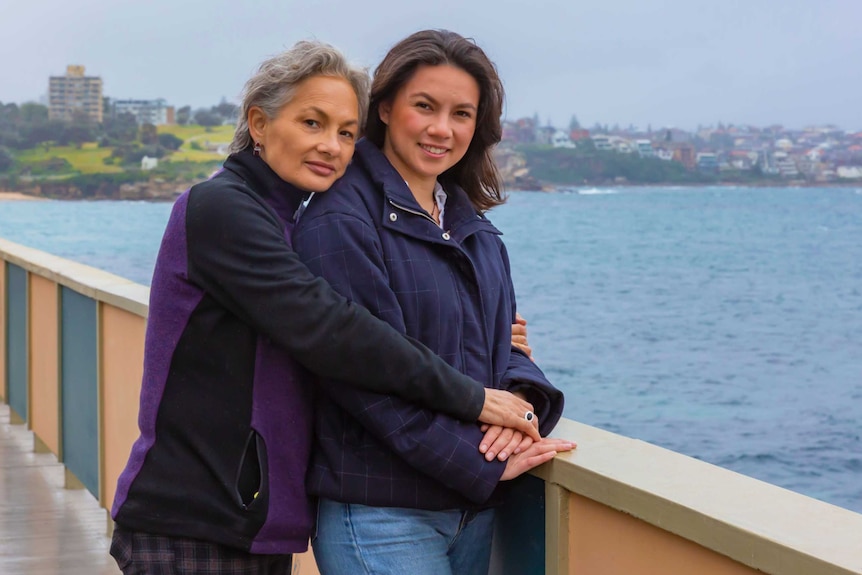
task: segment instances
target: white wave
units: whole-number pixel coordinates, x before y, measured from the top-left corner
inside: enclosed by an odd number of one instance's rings
[[[615,194],[620,193],[616,190],[612,189],[590,188],[584,189],[578,189],[577,192],[580,195],[604,195]]]

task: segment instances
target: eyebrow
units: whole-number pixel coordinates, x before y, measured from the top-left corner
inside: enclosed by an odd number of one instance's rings
[[[426,92],[417,92],[409,95],[414,98],[419,97],[426,98],[434,104],[438,104],[439,102],[429,94]],[[462,103],[455,106],[457,108],[466,108],[474,110],[477,110],[477,107],[473,104],[469,102],[465,102],[467,103]]]
[[[309,106],[301,111],[306,114],[308,111],[312,111],[316,113],[325,118],[329,119],[329,115],[323,110],[316,106]],[[359,123],[358,119],[353,119],[343,123],[342,125],[358,125]]]

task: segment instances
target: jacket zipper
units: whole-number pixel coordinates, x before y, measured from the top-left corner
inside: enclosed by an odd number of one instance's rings
[[[469,257],[465,257],[468,263],[473,277],[472,278],[477,287],[480,312],[483,324],[487,329],[487,319],[482,295],[478,280],[478,276],[474,266]],[[388,203],[394,207],[409,213],[423,217],[438,226],[436,221],[424,212],[419,212],[409,208],[402,206],[387,198]],[[490,359],[492,355],[492,347],[489,339],[486,335],[485,339],[486,361],[486,369],[493,379],[493,363]],[[461,345],[462,362],[464,351]],[[448,229],[445,233],[451,233]],[[464,313],[462,308],[461,315]],[[462,307],[459,301],[459,307]]]
[[[390,199],[387,199],[388,203],[394,207],[412,214],[420,216],[430,221],[439,227],[439,224],[431,217],[427,213],[423,212],[416,211],[412,209],[397,204]],[[443,230],[448,233],[448,230]]]

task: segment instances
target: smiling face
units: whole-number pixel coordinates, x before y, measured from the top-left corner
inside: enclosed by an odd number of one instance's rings
[[[330,188],[344,173],[352,157],[359,128],[359,106],[357,97],[351,84],[343,78],[324,76],[313,76],[299,84],[289,102],[282,107],[274,118],[269,118],[259,107],[252,107],[249,111],[249,131],[253,140],[261,144],[260,156],[281,179],[305,191],[322,192]]]
[[[427,66],[423,65],[418,67],[413,75],[397,92],[391,101],[381,103],[379,110],[380,119],[387,126],[383,150],[385,155],[412,189],[423,188],[432,189],[437,177],[460,161],[466,153],[474,135],[480,95],[479,85],[473,77],[462,69],[448,65]]]

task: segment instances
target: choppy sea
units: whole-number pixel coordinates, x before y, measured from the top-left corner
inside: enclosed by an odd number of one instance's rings
[[[503,232],[510,253],[520,312],[528,319],[530,340],[540,366],[567,395],[567,417],[671,449],[862,513],[862,188],[628,188],[583,189],[557,193],[516,192],[489,216]],[[169,204],[134,202],[0,202],[0,237],[86,263],[147,284],[170,208]]]

